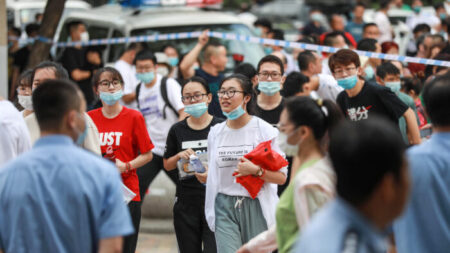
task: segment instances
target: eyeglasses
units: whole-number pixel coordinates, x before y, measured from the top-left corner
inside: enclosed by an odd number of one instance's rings
[[[355,71],[356,69],[356,67],[350,67],[348,68],[335,70],[334,72],[336,76],[343,76],[344,74],[345,73],[349,75]]]
[[[184,103],[192,101],[193,98],[194,100],[195,101],[200,101],[203,97],[204,96],[208,94],[196,94],[192,96],[182,96],[181,99],[183,103]]]
[[[118,80],[109,81],[107,80],[102,80],[104,81],[100,81],[99,84],[100,86],[106,88],[110,88],[108,87],[112,84],[114,88],[119,88],[121,86],[122,82]]]
[[[270,76],[272,80],[276,80],[280,78],[281,78],[281,73],[275,72],[270,73],[268,72],[261,72],[263,73],[258,73],[258,77],[262,79],[266,79],[265,80],[269,78]]]
[[[237,93],[245,93],[242,91],[233,90],[229,90],[227,91],[218,91],[217,94],[219,98],[223,98],[225,95],[229,98],[235,97],[233,96]]]

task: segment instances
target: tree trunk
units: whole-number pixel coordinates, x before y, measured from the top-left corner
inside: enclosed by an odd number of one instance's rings
[[[39,31],[39,36],[47,38],[53,39],[54,35],[63,12],[66,0],[48,0],[44,11],[43,18]],[[33,68],[41,62],[48,59],[49,54],[51,46],[51,44],[45,43],[40,41],[36,41],[33,46],[30,55],[27,68]]]

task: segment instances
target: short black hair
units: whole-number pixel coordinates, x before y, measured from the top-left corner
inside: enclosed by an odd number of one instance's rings
[[[156,66],[157,62],[156,56],[149,50],[141,50],[141,51],[137,53],[135,58],[134,61],[134,65],[136,65],[137,61],[150,60],[152,61],[155,66]]]
[[[257,26],[262,26],[268,28],[270,30],[272,30],[272,25],[271,21],[267,20],[269,19],[263,18],[259,18],[252,24],[256,27]]]
[[[431,31],[431,27],[427,24],[423,23],[419,23],[421,24],[418,24],[414,27],[413,32],[414,33],[422,32],[425,33],[430,33]]]
[[[273,63],[279,65],[281,74],[283,75],[284,73],[284,67],[282,62],[281,59],[276,56],[272,55],[267,55],[263,57],[258,63],[257,69],[257,73],[259,73],[260,69],[262,65],[262,64],[270,62],[271,63]]]
[[[85,25],[84,22],[83,22],[79,20],[74,20],[76,21],[72,21],[67,24],[67,29],[69,34],[70,34],[72,30],[76,28],[80,25]]]
[[[183,93],[183,91],[186,85],[191,82],[197,82],[201,84],[205,90],[206,92],[206,94],[210,94],[211,92],[208,84],[206,80],[201,77],[195,76],[194,76],[189,79],[183,84],[182,85],[181,89],[181,93]]]
[[[37,70],[46,68],[53,69],[56,79],[63,80],[69,80],[69,75],[67,71],[60,63],[49,61],[44,61],[39,64],[33,69],[32,77],[32,81],[34,81],[34,77]]]
[[[308,50],[306,50],[300,53],[299,54],[297,58],[298,64],[301,71],[307,70],[310,63],[315,61],[316,59],[312,51]]]
[[[339,31],[334,31],[327,34],[326,35],[324,39],[323,44],[327,46],[333,46],[334,42],[335,43],[338,36],[342,36],[344,39],[345,41],[345,37],[343,33]]]
[[[33,33],[38,33],[39,29],[40,29],[40,25],[35,23],[31,23],[29,24],[25,27],[26,34],[30,37]]]
[[[250,80],[257,75],[257,72],[253,65],[249,63],[241,63],[235,67],[233,72],[236,74],[242,74],[248,77]]]
[[[425,109],[433,124],[433,125],[437,126],[446,127],[450,126],[450,110],[447,108],[450,108],[450,73],[448,72],[445,74],[437,77],[433,80],[425,85],[422,96],[423,96],[424,103]]]
[[[358,50],[368,51],[375,52],[376,50],[376,48],[377,40],[370,38],[363,38],[358,42],[357,47]]]
[[[400,75],[400,71],[395,65],[390,62],[385,62],[376,67],[376,75],[382,79],[384,80],[384,78],[388,75]]]
[[[33,109],[34,109],[37,121],[41,130],[58,130],[66,113],[72,110],[80,111],[83,96],[76,84],[69,80],[47,80],[37,87],[33,92],[32,97]]]
[[[274,29],[270,32],[273,34],[272,39],[279,40],[284,40],[284,31],[280,29]]]
[[[406,93],[408,94],[411,90],[415,92],[416,95],[418,95],[421,93],[423,86],[423,85],[420,79],[416,77],[412,78],[401,78],[402,86],[405,92]]]
[[[303,92],[303,88],[304,84],[309,82],[310,81],[309,77],[308,77],[301,73],[296,71],[294,71],[287,75],[287,76],[283,85],[283,88],[281,92],[285,98],[291,97],[296,95],[297,93],[302,92]]]
[[[8,28],[16,37],[20,37],[22,32],[20,31],[22,30],[16,27],[10,27]]]
[[[387,174],[392,173],[397,180],[400,180],[401,168],[404,162],[404,156],[405,146],[397,126],[385,118],[374,116],[366,120],[354,122],[352,121],[344,121],[330,133],[329,153],[337,178],[336,192],[340,197],[353,205],[359,205],[367,201],[380,183]]]
[[[363,29],[363,33],[368,27],[372,26],[376,26],[377,27],[379,26],[375,23],[371,22],[372,23],[368,23],[364,24]]]
[[[366,8],[366,5],[362,2],[358,2],[353,9],[354,11],[357,7],[361,7]]]
[[[178,53],[178,50],[176,46],[172,44],[166,44],[164,45],[163,45],[160,51],[162,52],[166,51],[164,50],[168,48],[172,48],[175,49]]]
[[[16,87],[23,86],[27,87],[31,87],[33,79],[32,81],[33,70],[31,69],[25,69],[20,75],[17,81]]]
[[[393,0],[379,0],[379,3],[380,9],[384,9],[387,8],[392,1]]]

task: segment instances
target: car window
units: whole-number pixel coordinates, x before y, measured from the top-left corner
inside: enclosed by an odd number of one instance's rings
[[[226,24],[222,25],[208,25],[188,26],[166,27],[140,29],[131,31],[131,36],[148,35],[175,33],[198,31],[208,29],[212,31],[228,33],[233,33],[241,35],[254,36],[248,27],[242,24]],[[227,40],[212,38],[209,40],[216,40],[225,45],[227,49],[228,62],[226,71],[230,73],[236,64],[233,58],[233,55],[240,55],[244,56],[243,62],[247,62],[256,66],[259,60],[265,55],[261,45],[245,42]],[[197,42],[197,38],[192,39],[184,39],[173,41],[160,41],[148,43],[150,49],[155,52],[160,51],[165,44],[175,44],[181,54],[186,54],[194,47]]]

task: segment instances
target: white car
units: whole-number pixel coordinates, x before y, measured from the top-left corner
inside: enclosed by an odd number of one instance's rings
[[[35,22],[35,15],[39,13],[43,14],[47,1],[45,0],[6,0],[7,14],[8,25],[9,24],[22,29],[29,23]],[[78,10],[86,10],[91,8],[91,5],[84,1],[78,0],[66,0],[64,12],[65,14],[71,11]]]
[[[90,39],[98,39],[174,33],[201,31],[205,29],[213,31],[238,34],[243,35],[254,36],[251,28],[242,22],[237,15],[216,11],[207,11],[192,7],[158,7],[139,9],[124,8],[119,5],[106,5],[81,12],[75,11],[66,15],[56,31],[56,41],[61,42],[68,41],[67,24],[73,21],[82,21],[87,27]],[[244,42],[216,39],[226,46],[229,59],[227,66],[227,71],[232,70],[235,64],[235,59],[243,59],[243,62],[248,62],[256,66],[259,60],[265,55],[261,45]],[[197,42],[196,38],[192,39],[184,39],[152,42],[147,43],[149,47],[153,52],[157,52],[166,44],[174,44],[182,54],[189,52]],[[124,50],[126,46],[125,44],[112,44],[106,46],[102,56],[105,63],[110,63],[116,61]],[[57,59],[61,50],[58,49],[56,55]]]

